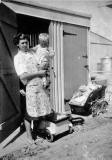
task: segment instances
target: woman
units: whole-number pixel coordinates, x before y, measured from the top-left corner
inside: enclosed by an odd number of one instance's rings
[[[35,58],[34,52],[29,49],[29,37],[22,33],[18,34],[14,37],[14,44],[18,47],[18,51],[17,55],[15,55],[14,59],[14,63],[15,69],[21,81],[25,84],[26,84],[26,112],[24,120],[27,134],[28,140],[31,144],[32,143],[34,142],[32,137],[31,130],[31,121],[34,120],[39,119],[37,118],[41,117],[51,113],[51,108],[48,95],[46,93],[44,88],[43,87],[42,77],[45,76],[46,72],[45,70],[39,70],[39,64],[38,66],[37,61]]]

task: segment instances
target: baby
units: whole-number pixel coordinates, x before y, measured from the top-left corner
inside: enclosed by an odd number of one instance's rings
[[[49,35],[46,33],[41,33],[39,36],[39,43],[36,47],[32,48],[35,50],[35,57],[39,66],[39,69],[42,70],[46,70],[48,71],[50,60],[51,59],[54,57],[54,51],[50,48],[49,47]],[[46,87],[48,83],[47,78],[47,76],[46,76],[42,78],[44,88],[45,87]]]

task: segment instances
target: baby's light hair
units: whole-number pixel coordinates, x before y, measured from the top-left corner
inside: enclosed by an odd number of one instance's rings
[[[41,46],[42,47],[48,47],[49,45],[49,35],[46,33],[40,33],[39,36],[39,43]]]

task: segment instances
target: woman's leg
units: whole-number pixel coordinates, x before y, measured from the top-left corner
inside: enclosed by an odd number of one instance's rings
[[[27,137],[30,143],[31,142],[32,144],[33,140],[31,130],[31,122],[29,122],[29,121],[25,119],[24,122],[26,130],[27,136]]]
[[[33,139],[31,131],[31,119],[29,118],[31,118],[27,112],[28,111],[32,109],[32,87],[28,86],[26,86],[26,112],[24,120],[25,127],[26,129],[27,137],[30,143],[31,142],[32,144],[33,140]]]

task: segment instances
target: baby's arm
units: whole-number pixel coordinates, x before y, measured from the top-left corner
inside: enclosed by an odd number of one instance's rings
[[[54,51],[50,46],[49,49],[49,55],[52,59],[55,55],[55,52]]]

